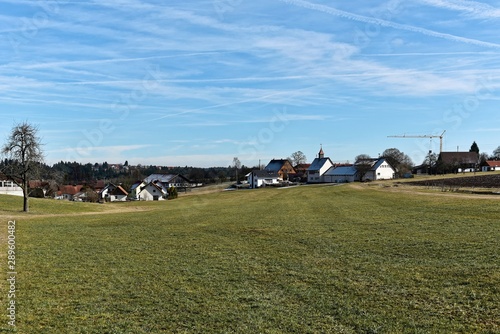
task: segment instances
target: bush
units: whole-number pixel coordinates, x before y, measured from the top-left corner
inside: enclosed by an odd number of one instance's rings
[[[43,189],[39,188],[33,188],[35,189],[30,189],[29,196],[29,197],[40,198],[44,198],[45,196]]]
[[[170,187],[169,187],[167,191],[168,195],[168,199],[176,199],[178,197],[178,193],[176,188],[172,186]]]

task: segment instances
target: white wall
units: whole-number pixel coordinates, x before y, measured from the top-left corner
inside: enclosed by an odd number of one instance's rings
[[[21,188],[11,181],[0,180],[0,194],[7,195],[23,196],[23,192]]]
[[[137,197],[141,200],[152,201],[154,200],[154,196],[159,196],[157,200],[164,200],[162,191],[151,185],[148,185],[139,193]]]
[[[318,172],[312,173],[308,172],[308,182],[311,183],[317,183],[322,182],[320,175]]]
[[[122,201],[126,201],[127,197],[128,196],[122,195],[109,195],[110,201],[113,202]]]
[[[355,182],[356,180],[356,175],[338,175],[336,176],[332,176],[332,182],[340,182],[338,183],[347,182]]]
[[[320,175],[324,175],[333,165],[331,164],[329,160],[327,160],[320,169]]]
[[[375,173],[373,180],[377,180],[392,179],[394,178],[394,173],[395,173],[391,166],[386,162],[384,162],[375,170],[374,175]]]
[[[261,187],[265,184],[279,184],[279,179],[275,178],[260,178],[256,176],[254,177],[252,173],[247,180],[252,188],[257,188]]]

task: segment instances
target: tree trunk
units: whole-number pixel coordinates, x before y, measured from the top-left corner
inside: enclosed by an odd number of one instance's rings
[[[28,181],[25,179],[23,183],[23,195],[24,199],[23,204],[23,211],[25,212],[29,212],[29,196]]]
[[[23,211],[25,212],[29,212],[29,198],[26,194],[24,197]]]

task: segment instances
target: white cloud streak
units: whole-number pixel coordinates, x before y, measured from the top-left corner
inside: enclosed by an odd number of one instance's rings
[[[450,10],[459,11],[467,14],[471,14],[472,16],[477,18],[496,19],[500,18],[500,9],[480,2],[473,1],[451,0],[420,0],[422,3],[439,8],[442,8]]]
[[[468,44],[495,49],[500,48],[500,44],[462,37],[450,34],[438,32],[423,28],[405,24],[401,24],[377,18],[364,16],[341,10],[328,6],[309,2],[301,0],[279,0],[279,1],[301,7],[326,13],[335,16],[344,18],[355,21],[386,27],[413,32],[429,36],[453,41]]]

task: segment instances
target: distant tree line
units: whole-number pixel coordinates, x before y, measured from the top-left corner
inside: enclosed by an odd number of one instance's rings
[[[212,184],[230,181],[235,181],[236,176],[234,166],[222,167],[213,167],[205,168],[184,166],[170,167],[151,165],[145,166],[143,165],[131,166],[126,162],[122,164],[109,164],[108,162],[98,163],[83,163],[75,162],[61,161],[50,166],[44,163],[38,163],[38,169],[37,178],[41,180],[53,180],[58,184],[86,184],[90,186],[99,180],[104,180],[108,182],[120,183],[126,186],[130,186],[137,181],[142,180],[153,173],[180,174],[186,177],[194,183]],[[252,168],[242,165],[238,169],[238,179],[242,180],[246,174],[257,167]],[[0,168],[12,164],[7,158],[0,162]]]

